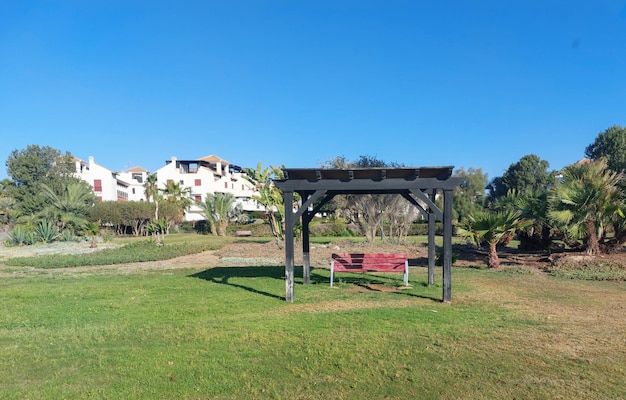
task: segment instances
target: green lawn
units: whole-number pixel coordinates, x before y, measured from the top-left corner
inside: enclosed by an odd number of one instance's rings
[[[301,285],[301,270],[296,270],[296,302],[285,303],[284,267],[217,267],[212,269],[136,271],[90,269],[70,274],[47,271],[14,274],[16,267],[0,268],[0,378],[0,399],[385,399],[625,399],[626,375],[626,284],[563,280],[535,274],[515,274],[474,269],[453,269],[453,304],[440,303],[441,286],[426,287],[426,269],[414,268],[410,271],[411,289],[391,291],[368,290],[374,282],[390,288],[401,285],[401,276],[345,275],[335,288],[328,287],[328,270],[313,269],[311,285]]]

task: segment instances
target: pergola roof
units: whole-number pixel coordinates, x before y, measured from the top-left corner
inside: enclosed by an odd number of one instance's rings
[[[376,194],[395,194],[413,190],[442,189],[451,189],[458,184],[457,179],[450,180],[453,169],[452,165],[442,167],[411,167],[328,169],[302,168],[283,168],[284,179],[274,181],[281,190],[291,190],[297,192],[305,192],[323,190],[333,194],[367,193]]]
[[[408,180],[412,180],[416,178],[429,178],[446,179],[452,175],[453,166],[447,166],[443,167],[420,167],[382,168],[361,168],[339,169],[299,168],[284,168],[285,179],[307,180],[311,181],[325,179],[351,180],[356,179],[369,179],[380,180],[390,178],[399,178]]]

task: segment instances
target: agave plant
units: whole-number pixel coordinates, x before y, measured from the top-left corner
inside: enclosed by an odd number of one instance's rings
[[[44,243],[49,243],[55,240],[59,237],[59,230],[54,224],[47,220],[42,220],[37,226],[35,230],[35,235],[38,240]]]
[[[8,243],[19,246],[33,244],[34,242],[34,235],[31,229],[25,226],[20,225],[16,225],[8,234]]]

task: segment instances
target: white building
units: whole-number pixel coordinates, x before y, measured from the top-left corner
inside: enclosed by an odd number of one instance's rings
[[[244,174],[241,168],[232,164],[214,155],[210,155],[198,159],[186,160],[178,160],[175,156],[166,161],[166,165],[156,171],[159,188],[165,188],[168,181],[178,182],[183,189],[190,188],[190,198],[196,201],[205,201],[207,193],[231,193],[235,196],[236,202],[246,211],[259,211],[264,209],[251,197],[257,193],[253,184],[244,178]],[[204,219],[199,210],[194,204],[184,218],[191,221]]]
[[[205,201],[207,193],[231,193],[235,196],[236,202],[246,211],[260,211],[264,208],[251,197],[257,193],[252,183],[245,179],[242,169],[214,155],[210,155],[199,159],[189,160],[179,160],[173,156],[165,165],[156,171],[158,188],[164,189],[168,181],[178,182],[183,189],[190,188],[190,196],[192,200]],[[85,181],[91,185],[99,201],[146,201],[144,185],[150,172],[140,167],[135,167],[122,172],[114,172],[96,163],[91,155],[88,162],[75,158],[76,172],[75,176]],[[184,218],[189,221],[195,221],[204,219],[198,207],[193,204]]]
[[[88,162],[79,159],[75,159],[76,172],[75,176],[85,181],[91,185],[95,194],[99,201],[139,201],[145,199],[143,185],[142,183],[147,175],[147,171],[139,167],[133,169],[123,173],[114,172],[96,163],[91,155]]]

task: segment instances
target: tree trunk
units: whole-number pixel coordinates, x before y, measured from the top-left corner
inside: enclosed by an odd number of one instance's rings
[[[489,247],[488,266],[490,268],[496,268],[499,266],[500,262],[497,252],[496,248],[497,242],[493,242],[495,243],[489,243]]]
[[[599,242],[594,221],[588,219],[585,223],[587,232],[587,254],[591,255],[595,255],[600,254],[600,249]]]

